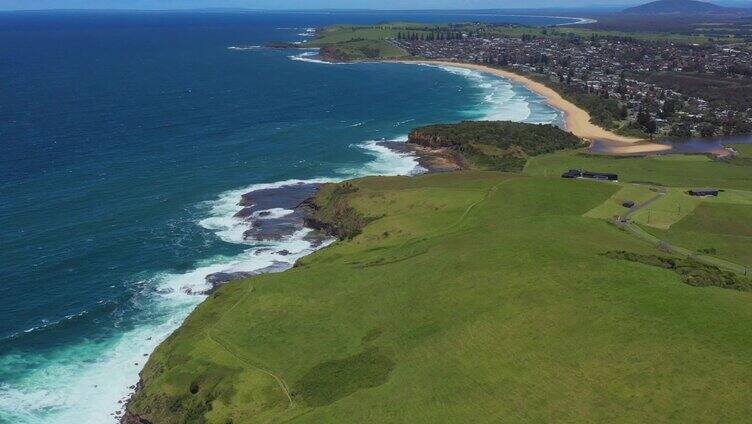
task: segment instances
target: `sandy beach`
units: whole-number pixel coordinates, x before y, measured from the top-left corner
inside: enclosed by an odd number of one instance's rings
[[[482,65],[457,62],[424,60],[420,61],[399,61],[403,63],[421,63],[433,65],[459,67],[491,74],[513,81],[542,96],[550,106],[564,113],[566,129],[579,137],[589,141],[600,140],[608,142],[608,153],[630,155],[655,153],[670,150],[670,146],[655,143],[645,140],[617,135],[590,122],[590,117],[589,113],[565,99],[558,93],[545,85],[518,74],[511,72]]]

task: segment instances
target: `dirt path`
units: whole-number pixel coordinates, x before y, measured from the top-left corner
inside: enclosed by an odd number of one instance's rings
[[[277,383],[281,390],[289,400],[288,409],[295,407],[296,405],[291,395],[289,388],[284,379],[270,370],[254,364],[240,355],[232,351],[228,345],[220,341],[212,332],[214,325],[206,330],[207,335],[210,340],[240,362],[248,367],[272,377]],[[253,286],[249,284],[249,287],[230,308],[228,308],[216,322],[219,322],[226,314],[230,312],[253,291]]]
[[[717,267],[724,270],[747,276],[750,274],[750,270],[745,266],[719,258],[703,255],[686,248],[674,245],[649,233],[636,224],[631,221],[630,217],[640,210],[652,204],[663,196],[667,194],[667,190],[662,187],[655,187],[657,194],[651,198],[631,208],[624,214],[616,219],[614,223],[620,228],[638,238],[651,244],[662,251],[696,261],[706,265]]]

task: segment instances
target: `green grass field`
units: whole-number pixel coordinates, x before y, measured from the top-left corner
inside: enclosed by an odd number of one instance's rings
[[[360,26],[342,25],[329,27],[317,34],[318,35],[306,44],[311,47],[336,46],[338,54],[351,60],[358,60],[379,58],[384,59],[395,59],[408,56],[406,52],[385,41],[390,38],[396,38],[400,32],[408,32],[418,34],[426,34],[425,29],[438,27],[434,25],[399,23],[391,23],[377,26]]]
[[[651,186],[646,185],[618,183],[619,190],[612,196],[604,202],[587,212],[584,216],[593,218],[608,219],[623,215],[628,210],[623,205],[624,202],[631,201],[638,203],[638,204],[648,200],[657,194]]]
[[[424,24],[398,23],[392,23],[376,26],[365,26],[341,25],[329,27],[318,33],[316,37],[309,42],[313,45],[333,44],[358,40],[384,40],[388,38],[396,38],[400,32],[407,32],[419,34],[425,34],[427,28],[438,28],[438,25]]]
[[[697,155],[679,155],[651,157],[646,158],[630,157],[596,156],[574,151],[565,151],[531,158],[525,168],[525,173],[529,175],[556,177],[568,169],[583,168],[594,171],[611,172],[619,174],[619,181],[627,182],[649,183],[675,187],[705,187],[712,186],[723,189],[752,190],[752,163],[734,165]]]
[[[655,266],[605,257],[603,252],[624,250],[644,255],[655,254],[653,248],[603,220],[582,216],[618,195],[621,185],[489,172],[464,172],[413,177],[370,178],[353,181],[356,190],[347,190],[344,199],[361,215],[375,218],[353,239],[339,242],[308,257],[292,270],[227,284],[198,307],[181,328],[154,352],[142,374],[144,385],[128,409],[155,423],[338,422],[745,422],[752,413],[752,293],[716,288],[701,288],[685,285],[676,273]],[[526,172],[541,175],[582,158],[567,153],[534,158]],[[678,177],[671,161],[657,161],[668,169],[647,171],[635,178],[669,181]],[[622,172],[640,168],[629,161],[596,159],[593,168],[618,163]],[[686,225],[693,228],[715,218],[712,213]],[[699,161],[701,176],[719,178]],[[718,222],[714,227],[722,232],[734,231]]]
[[[752,266],[752,239],[744,230],[752,227],[748,211],[752,209],[752,160],[752,145],[734,145],[739,155],[731,161],[718,161],[703,155],[673,155],[644,158],[622,158],[588,155],[578,152],[562,152],[531,158],[524,171],[531,175],[555,177],[563,170],[577,168],[618,173],[621,181],[617,185],[622,188],[613,197],[584,214],[590,218],[610,219],[627,211],[620,204],[625,200],[632,200],[639,204],[655,196],[657,186],[667,193],[629,218],[652,235],[667,242],[699,253],[733,262],[742,266]],[[718,197],[701,198],[690,196],[686,193],[689,188],[715,186],[723,190]]]
[[[752,272],[752,204],[726,204],[718,202],[703,202],[689,215],[664,231],[651,231],[654,235],[696,251],[709,251],[711,255],[730,259],[740,264],[748,266]]]
[[[454,24],[451,30],[470,32],[477,32],[485,36],[519,38],[525,35],[540,37],[569,37],[573,35],[584,38],[589,38],[593,36],[610,37],[628,37],[645,41],[664,41],[691,44],[703,44],[709,42],[709,38],[703,35],[688,35],[672,33],[611,31],[569,27],[565,28],[548,28],[516,26],[465,23],[463,24]],[[431,24],[400,22],[394,22],[376,25],[339,25],[326,28],[313,42],[327,44],[345,42],[353,39],[382,40],[389,38],[396,38],[399,32],[409,32],[419,34],[425,34],[433,30],[448,30],[449,26],[445,24]]]

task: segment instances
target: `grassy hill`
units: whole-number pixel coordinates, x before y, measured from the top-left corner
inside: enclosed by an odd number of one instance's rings
[[[622,13],[631,14],[697,14],[720,13],[726,12],[729,9],[707,2],[692,0],[660,0],[625,9]]]
[[[628,196],[645,196],[640,185],[563,180],[557,174],[571,166],[621,172],[629,180],[648,180],[679,188],[689,182],[750,188],[748,165],[685,159],[610,159],[562,152],[533,157],[522,174],[474,171],[413,177],[375,177],[324,187],[318,199],[318,218],[348,221],[345,239],[302,260],[293,270],[226,284],[196,309],[181,328],[156,350],[142,373],[143,387],[128,405],[129,414],[154,423],[337,422],[649,422],[745,422],[752,411],[752,293],[691,285],[650,246],[590,212],[605,207],[626,187]],[[705,213],[692,219],[708,222]]]

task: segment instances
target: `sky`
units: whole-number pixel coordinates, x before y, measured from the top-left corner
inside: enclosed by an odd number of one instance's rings
[[[651,0],[0,0],[0,10],[61,9],[129,9],[150,10],[212,8],[284,9],[377,9],[386,10],[409,9],[467,9],[548,8],[565,8],[595,6],[620,6],[644,3]],[[725,4],[736,3],[740,0],[721,0],[714,3]],[[752,0],[742,1],[752,6]]]
[[[547,7],[552,8],[565,8],[597,5],[625,5],[638,3],[642,0],[0,0],[0,10],[61,9],[138,9],[143,10],[215,8],[282,9],[377,9],[386,10],[409,9],[491,9]]]

